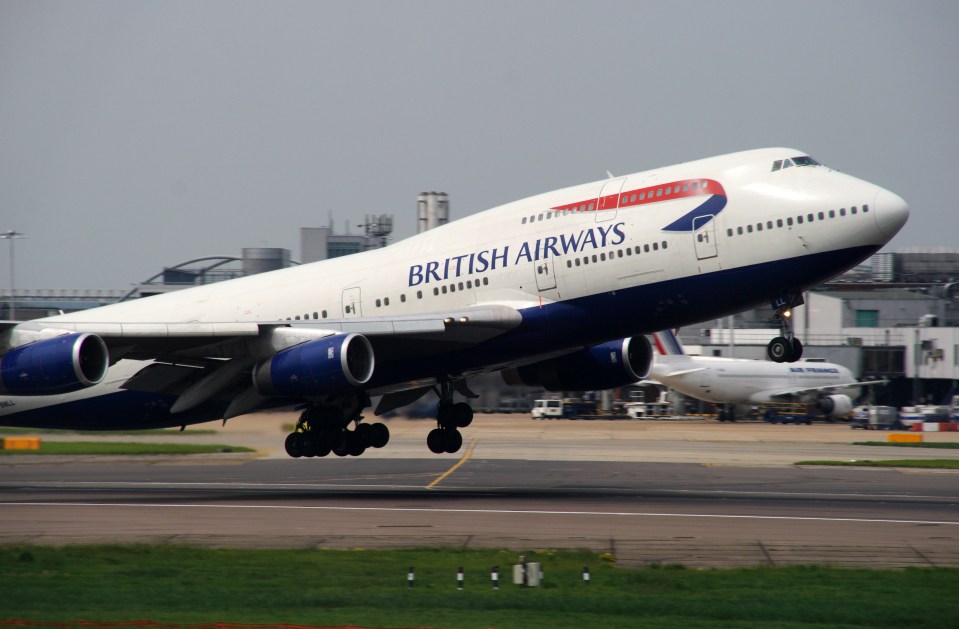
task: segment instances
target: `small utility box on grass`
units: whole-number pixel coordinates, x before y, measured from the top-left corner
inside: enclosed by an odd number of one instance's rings
[[[537,562],[532,563],[518,564],[513,565],[513,582],[517,585],[522,585],[530,587],[535,587],[540,585],[541,564]]]

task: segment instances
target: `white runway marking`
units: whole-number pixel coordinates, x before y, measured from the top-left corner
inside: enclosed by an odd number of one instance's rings
[[[112,508],[164,509],[232,509],[361,512],[400,512],[462,514],[544,515],[549,516],[590,516],[631,517],[642,518],[646,517],[720,519],[833,522],[933,525],[959,525],[959,521],[915,520],[893,519],[758,515],[669,513],[662,512],[568,511],[488,509],[457,509],[435,508],[396,507],[305,506],[301,505],[231,505],[169,504],[79,503],[32,502],[4,502],[4,507],[27,506],[31,507]]]

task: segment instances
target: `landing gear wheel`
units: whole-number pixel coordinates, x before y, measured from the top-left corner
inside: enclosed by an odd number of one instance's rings
[[[802,356],[803,352],[803,346],[799,339],[793,336],[792,340],[792,353],[789,362],[795,362],[799,360]]]
[[[357,425],[354,431],[354,438],[364,445],[364,448],[372,446],[372,425],[363,423]]]
[[[779,363],[792,361],[793,346],[785,337],[780,336],[775,338],[770,341],[767,347],[767,354],[770,360]]]
[[[303,450],[301,438],[301,433],[290,433],[285,440],[285,448],[288,455],[294,458],[298,458],[303,456]]]
[[[462,435],[458,430],[452,429],[454,430],[443,431],[447,433],[445,436],[445,451],[448,453],[456,453],[462,446],[463,440]]]
[[[370,446],[376,448],[383,448],[389,441],[390,435],[388,427],[382,423],[375,423],[370,426]]]
[[[473,419],[473,410],[470,405],[464,402],[453,404],[452,411],[452,416],[456,427],[464,428],[470,425]]]
[[[310,433],[299,433],[299,440],[301,448],[302,456],[309,458],[315,457],[318,452],[318,445],[316,437]]]
[[[445,430],[437,428],[429,432],[427,439],[427,445],[430,451],[436,454],[438,454],[446,452],[446,441]]]
[[[361,435],[358,434],[354,431],[350,432],[347,432],[347,436],[346,440],[347,444],[347,451],[349,455],[355,457],[360,456],[366,451],[366,446]]]

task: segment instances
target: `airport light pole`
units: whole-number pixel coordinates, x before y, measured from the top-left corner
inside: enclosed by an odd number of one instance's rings
[[[4,239],[9,241],[10,273],[10,320],[16,320],[15,292],[15,251],[14,242],[16,239],[25,238],[25,234],[13,230],[0,233],[0,239]]]

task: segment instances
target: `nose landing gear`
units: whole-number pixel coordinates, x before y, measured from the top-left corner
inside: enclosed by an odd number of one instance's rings
[[[773,361],[778,363],[787,362],[796,362],[801,358],[803,351],[802,343],[794,335],[792,319],[792,307],[803,304],[802,295],[790,295],[773,300],[773,305],[780,323],[780,336],[776,337],[770,341],[767,347],[767,356]]]

